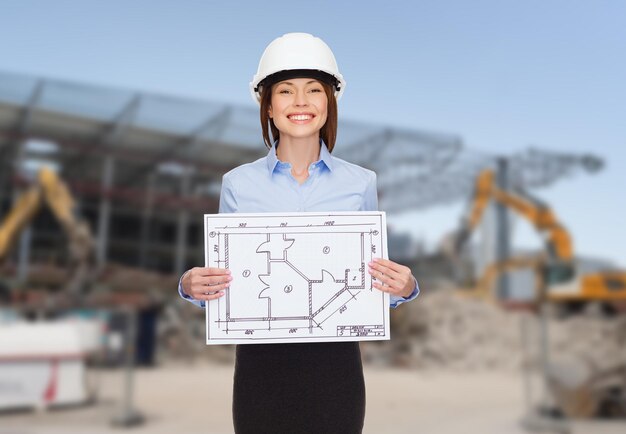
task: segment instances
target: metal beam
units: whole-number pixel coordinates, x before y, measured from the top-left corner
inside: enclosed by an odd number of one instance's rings
[[[18,282],[23,283],[26,279],[29,269],[32,238],[32,222],[27,222],[27,224],[20,235],[18,255],[17,278]],[[17,150],[15,158],[14,174],[18,176],[19,172],[18,170],[24,158],[24,142],[17,142]],[[20,199],[21,193],[20,189],[13,189],[13,197],[12,206],[15,206]]]
[[[213,130],[213,134],[211,138],[215,140],[219,139],[219,138],[229,123],[232,113],[232,109],[230,106],[226,106],[219,112],[215,115],[211,116],[190,133],[188,140],[184,145],[184,147],[194,147],[199,143],[202,136]]]
[[[378,174],[379,186],[385,189],[387,184],[395,184],[389,188],[411,188],[411,183],[415,181],[422,182],[424,178],[435,176],[455,161],[463,146],[459,138],[451,136],[436,136],[431,134],[415,132],[397,131],[389,128],[348,145],[349,151],[345,152],[342,147],[337,153],[350,161],[372,169]]]
[[[213,130],[218,134],[213,138],[217,138],[225,128],[231,115],[232,109],[227,106],[221,111],[207,119],[189,133],[184,139],[177,141],[163,151],[152,158],[145,164],[133,171],[131,175],[120,181],[123,185],[132,185],[137,183],[140,179],[156,169],[158,164],[174,159],[184,150],[192,148],[198,145],[201,141],[202,136]]]
[[[29,224],[22,232],[20,236],[19,245],[18,255],[17,276],[17,281],[20,283],[24,283],[28,275],[30,262],[30,256],[32,241],[32,234],[33,230],[31,225]]]
[[[187,234],[189,219],[189,212],[186,208],[181,208],[178,213],[176,243],[174,263],[174,273],[177,275],[181,275],[185,268],[187,256]],[[191,178],[191,172],[186,172],[181,178],[180,192],[182,197],[188,197],[190,192]]]
[[[462,183],[450,182],[452,183],[438,185],[432,188],[416,184],[411,190],[380,192],[379,199],[379,208],[390,213],[400,212],[410,210],[425,209],[440,205],[448,204],[463,199],[469,195],[470,190]]]
[[[433,192],[436,188],[447,188],[443,185],[453,182],[463,184],[467,187],[472,185],[473,178],[479,169],[467,170],[469,165],[462,162],[461,169],[455,171],[454,168],[460,163],[458,150],[445,148],[424,156],[424,160],[418,163],[408,161],[407,165],[393,164],[383,161],[379,161],[385,168],[378,168],[378,187],[383,195],[389,194],[410,196],[417,194],[423,196]],[[443,197],[437,196],[433,199],[439,203]],[[425,201],[424,205],[428,205],[431,201]]]
[[[347,145],[343,145],[339,148],[337,148],[337,153],[348,160],[356,163],[371,162],[373,161],[372,154],[391,139],[392,133],[390,129],[385,128]]]
[[[0,140],[0,162],[7,167],[0,167],[0,189],[4,189],[7,184],[11,174],[17,166],[16,165],[10,166],[11,163],[18,159],[17,155],[20,144],[23,140],[17,139],[26,135],[30,128],[34,111],[40,100],[44,90],[45,84],[44,80],[40,79],[36,83],[26,103],[19,114],[17,123],[15,124],[14,131],[11,135],[15,139],[7,138]],[[3,146],[1,142],[5,143]]]
[[[533,148],[529,148],[525,152],[514,155],[508,158],[510,162],[510,171],[509,176],[512,186],[524,186],[526,189],[547,186],[562,178],[572,175],[578,171],[583,171],[591,174],[596,173],[604,167],[605,163],[603,159],[593,154],[575,154],[543,150]]]
[[[133,210],[145,200],[145,190],[137,188],[124,188],[117,186],[103,192],[101,183],[78,181],[65,181],[72,192],[89,197],[96,198],[105,195],[116,201],[127,203],[133,205]],[[183,207],[192,210],[200,211],[217,210],[218,204],[217,198],[201,197],[196,198],[192,197],[183,198],[178,194],[173,194],[155,193],[154,200],[154,204],[158,209],[177,210]],[[12,179],[12,185],[22,187],[30,184],[29,180],[17,177]]]
[[[58,145],[63,148],[76,150],[86,156],[91,156],[106,157],[110,155],[121,161],[131,161],[142,162],[146,161],[146,152],[120,148],[106,148],[94,146],[94,142],[72,139],[49,137],[49,139],[54,141]],[[224,173],[233,168],[233,165],[217,165],[207,162],[203,162],[193,158],[185,158],[178,156],[168,161],[196,168],[205,173]],[[9,132],[0,132],[0,139],[20,141],[27,140],[31,136],[17,134]]]
[[[126,132],[133,121],[137,113],[141,103],[141,94],[136,94],[127,102],[119,113],[113,118],[112,122],[105,127],[101,134],[96,137],[89,146],[96,147],[100,147],[106,149],[110,148],[112,144],[116,143]],[[82,150],[72,157],[66,160],[63,165],[63,170],[67,173],[74,168],[79,167],[87,152],[86,148]],[[80,172],[75,176],[80,176]]]
[[[150,245],[150,229],[153,212],[156,178],[154,175],[148,177],[147,181],[144,205],[142,212],[142,217],[140,241],[139,264],[141,268],[148,268],[148,253]]]
[[[109,156],[104,161],[101,187],[102,191],[99,211],[97,240],[96,253],[96,262],[98,269],[102,269],[107,261],[108,244],[111,206],[111,202],[110,198],[106,192],[111,189],[113,183],[114,169],[115,162],[113,157]]]
[[[114,119],[112,124],[104,133],[100,141],[101,144],[108,146],[118,141],[125,133],[135,118],[141,104],[142,97],[141,94],[135,94],[126,105]]]
[[[33,113],[36,107],[40,100],[44,90],[45,86],[45,81],[41,79],[37,81],[37,82],[24,108],[15,128],[16,131],[21,134],[25,134],[30,128],[32,121]]]
[[[501,202],[495,203],[496,217],[496,223],[495,227],[496,235],[496,262],[501,263],[511,258],[510,220],[508,210]],[[507,191],[510,189],[508,176],[509,168],[509,163],[506,158],[500,158],[497,162],[497,166],[496,181],[499,189],[503,191]],[[499,299],[507,300],[511,295],[511,286],[509,273],[505,271],[500,274],[497,284],[497,292]]]

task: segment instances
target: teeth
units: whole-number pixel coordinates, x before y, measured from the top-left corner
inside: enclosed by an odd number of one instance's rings
[[[312,115],[292,115],[288,117],[291,119],[300,121],[307,120],[308,120],[312,118]]]

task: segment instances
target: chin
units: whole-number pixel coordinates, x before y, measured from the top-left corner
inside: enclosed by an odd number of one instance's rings
[[[281,136],[290,136],[294,138],[298,138],[298,139],[310,137],[319,137],[320,132],[321,128],[295,128],[289,127],[291,128],[279,129]]]

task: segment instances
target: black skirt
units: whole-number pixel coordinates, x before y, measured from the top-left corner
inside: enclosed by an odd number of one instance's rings
[[[331,434],[336,433],[349,434],[362,432],[365,413],[365,387],[359,346],[358,342],[339,342],[335,343],[272,344],[239,345],[236,350],[233,402],[233,419],[236,434],[297,434],[316,433]]]

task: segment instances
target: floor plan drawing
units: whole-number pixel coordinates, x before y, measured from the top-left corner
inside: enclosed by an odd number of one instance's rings
[[[331,213],[233,214],[208,214],[204,216],[206,266],[230,269],[233,279],[224,296],[206,303],[207,344],[303,342],[373,340],[389,340],[389,295],[372,287],[372,278],[367,271],[367,264],[375,257],[387,258],[386,222],[384,212],[335,212]]]

